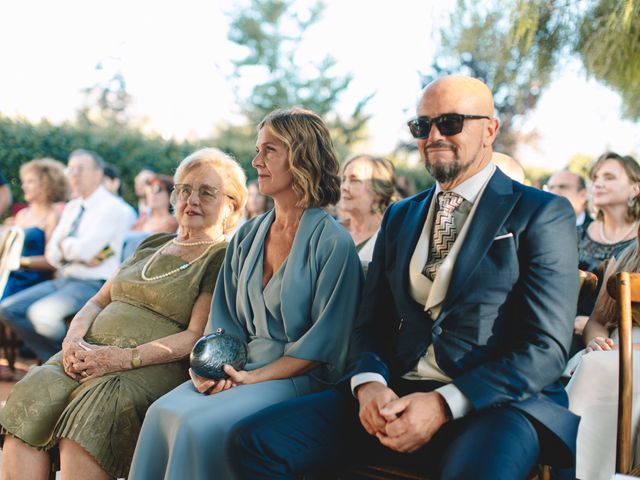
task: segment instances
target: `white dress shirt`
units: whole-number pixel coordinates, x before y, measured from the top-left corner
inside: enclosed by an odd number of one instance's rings
[[[422,232],[411,259],[408,272],[411,297],[417,302],[425,306],[425,310],[431,314],[431,318],[435,320],[440,312],[442,302],[446,293],[457,255],[464,241],[481,196],[496,168],[493,163],[489,163],[484,169],[451,190],[463,198],[464,202],[453,213],[458,231],[458,235],[451,250],[439,268],[434,280],[432,281],[423,275],[422,271],[428,257],[433,221],[436,211],[436,201],[431,201]],[[452,379],[437,366],[433,343],[412,370],[402,377],[408,380],[433,380],[448,384],[436,389],[445,399],[454,419],[462,417],[472,409],[471,403],[457,387],[451,383]],[[372,381],[387,383],[380,374],[368,372],[355,375],[351,380],[351,388],[354,393],[357,386]],[[436,183],[433,199],[443,190],[440,184]]]
[[[107,191],[104,187],[100,186],[87,198],[77,198],[68,202],[46,248],[45,255],[48,262],[57,269],[57,276],[96,280],[107,280],[118,267],[121,252],[123,235],[132,226],[132,218],[123,207],[121,200]],[[94,267],[84,264],[92,259],[108,245],[115,253]],[[84,207],[84,212],[74,236],[68,236],[73,223],[80,213],[81,207]]]

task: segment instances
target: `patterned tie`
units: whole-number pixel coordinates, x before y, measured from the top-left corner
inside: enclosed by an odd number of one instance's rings
[[[448,254],[457,237],[457,232],[453,216],[453,211],[463,202],[463,198],[454,192],[446,191],[438,194],[438,209],[434,222],[431,242],[429,256],[422,272],[428,278],[433,280],[439,267]]]
[[[68,232],[67,237],[72,237],[76,236],[78,229],[84,213],[85,209],[83,205],[81,205],[80,208],[79,212],[73,221]]]

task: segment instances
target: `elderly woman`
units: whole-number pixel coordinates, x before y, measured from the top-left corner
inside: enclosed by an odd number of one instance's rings
[[[160,399],[150,408],[141,432],[131,470],[131,479],[233,479],[223,446],[228,432],[235,423],[247,416],[275,403],[320,389],[341,376],[345,366],[348,342],[357,308],[363,276],[353,242],[336,221],[320,208],[336,202],[339,195],[339,166],[327,128],[319,116],[309,111],[295,108],[272,112],[259,124],[255,158],[252,163],[258,174],[260,191],[274,200],[276,208],[244,224],[233,238],[215,290],[209,322],[211,331],[219,328],[248,342],[248,363],[242,372],[225,365],[229,378],[217,381],[196,377]]]
[[[146,410],[153,401],[188,378],[184,360],[204,330],[217,274],[223,261],[226,244],[223,240],[225,231],[235,226],[246,201],[245,176],[238,164],[216,149],[203,149],[189,156],[178,166],[173,194],[179,226],[178,234],[159,234],[148,238],[74,318],[63,343],[63,350],[41,367],[34,368],[14,388],[0,416],[4,441],[2,460],[3,478],[46,478],[49,465],[48,448],[59,445],[62,477],[101,479],[127,475],[139,429]]]
[[[395,168],[388,159],[366,155],[358,155],[348,160],[344,165],[341,186],[341,193],[340,208],[349,232],[355,244],[361,261],[365,268],[371,260],[375,243],[384,212],[388,206],[395,200]]]
[[[597,210],[596,219],[587,226],[579,226],[578,233],[579,267],[583,270],[597,272],[602,262],[619,254],[633,243],[640,221],[640,166],[631,156],[621,156],[611,151],[601,156],[590,169],[589,176],[592,182],[591,189],[591,203]],[[594,306],[595,297],[581,298],[578,307],[578,316],[575,323],[575,333],[580,334]]]
[[[64,164],[49,158],[30,160],[21,166],[19,173],[25,200],[29,205],[18,212],[11,224],[23,229],[25,236],[21,262],[21,269],[10,274],[7,284],[1,298],[4,298],[50,278],[53,268],[44,258],[45,246],[60,218],[60,210],[56,204],[68,199],[70,187],[64,172]]]

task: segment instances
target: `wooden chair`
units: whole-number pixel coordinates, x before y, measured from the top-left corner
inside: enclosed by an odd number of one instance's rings
[[[617,302],[619,314],[618,328],[619,344],[619,384],[617,430],[616,463],[616,472],[624,474],[640,474],[640,469],[636,469],[631,473],[632,447],[632,441],[631,437],[632,427],[631,420],[633,396],[633,356],[632,333],[632,304],[640,301],[640,273],[620,272],[614,276],[610,276],[607,286],[607,291]]]
[[[2,228],[0,236],[0,298],[4,292],[11,272],[20,268],[19,258],[22,251],[24,240],[24,232],[21,228],[15,227]],[[11,329],[4,325],[0,325],[0,346],[4,351],[4,356],[7,360],[10,371],[15,371],[15,361],[17,349],[20,343]]]

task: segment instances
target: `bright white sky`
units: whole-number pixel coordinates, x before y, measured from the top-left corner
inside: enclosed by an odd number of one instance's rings
[[[45,117],[55,122],[71,118],[82,103],[81,89],[109,77],[116,69],[124,73],[129,93],[134,96],[133,113],[148,129],[179,138],[209,135],[218,123],[237,119],[232,87],[224,75],[230,71],[229,60],[236,50],[226,38],[229,19],[223,14],[235,3],[231,0],[213,0],[151,1],[21,0],[1,2],[0,10],[0,113],[35,120]],[[397,0],[326,0],[328,7],[321,22],[309,32],[300,54],[306,58],[317,59],[328,53],[337,58],[337,73],[351,72],[354,79],[339,108],[345,114],[366,94],[376,92],[367,109],[374,116],[369,124],[370,140],[365,148],[374,153],[385,154],[391,151],[400,139],[408,140],[405,123],[412,113],[419,86],[418,71],[427,69],[435,52],[432,27],[442,21],[453,1]],[[560,168],[577,152],[596,156],[607,149],[638,155],[640,151],[640,125],[619,120],[619,96],[592,81],[587,83],[578,67],[557,74],[557,79],[543,97],[537,110],[525,121],[525,129],[536,128],[540,136],[536,145],[520,149],[517,156],[524,164]],[[101,73],[94,68],[99,61],[106,67]]]

